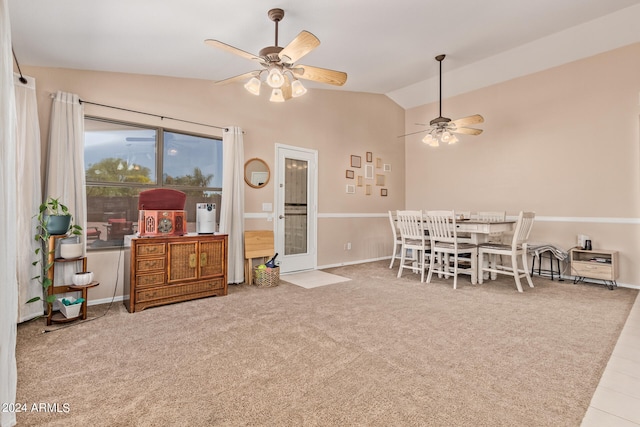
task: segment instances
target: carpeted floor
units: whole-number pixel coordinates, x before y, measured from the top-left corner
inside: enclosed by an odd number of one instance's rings
[[[284,281],[274,288],[231,286],[229,295],[154,308],[130,315],[119,302],[104,317],[45,334],[42,319],[18,326],[18,402],[24,402],[29,411],[17,414],[19,426],[391,426],[579,426],[636,295],[636,290],[557,282],[535,277],[536,287],[520,294],[508,278],[472,286],[464,275],[453,291],[450,279],[424,285],[410,272],[398,280],[386,261],[330,269],[326,271],[352,280],[305,290]],[[54,412],[30,411],[33,404],[46,403]],[[105,305],[89,307],[89,316],[101,316]]]

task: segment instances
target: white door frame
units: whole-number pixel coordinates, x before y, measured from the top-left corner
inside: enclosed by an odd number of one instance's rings
[[[310,149],[275,143],[275,153],[274,198],[275,202],[274,215],[274,225],[275,247],[280,259],[280,273],[317,269],[317,234],[318,178],[318,151]],[[284,178],[285,166],[280,160],[281,154],[287,151],[298,152],[305,156],[305,160],[309,160],[308,177],[308,218],[308,252],[305,256],[294,255],[295,260],[284,255]]]

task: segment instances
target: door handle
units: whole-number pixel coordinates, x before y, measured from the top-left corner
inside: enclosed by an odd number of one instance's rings
[[[279,215],[279,219],[283,219],[286,217],[283,215]]]

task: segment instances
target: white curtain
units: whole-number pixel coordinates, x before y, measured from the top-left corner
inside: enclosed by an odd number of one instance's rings
[[[16,117],[12,57],[11,32],[7,0],[0,0],[0,238],[0,403],[9,403],[16,402],[17,373],[16,360],[16,344],[18,305],[18,289],[16,267],[16,252],[15,245],[17,233],[13,219],[16,218]],[[14,426],[16,423],[15,412],[0,410],[0,427]]]
[[[220,232],[228,234],[228,283],[242,283],[244,279],[244,250],[243,246],[244,226],[244,163],[243,130],[238,127],[228,127],[223,134],[223,174],[220,225]]]
[[[74,223],[86,229],[86,200],[84,162],[84,107],[80,104],[78,95],[58,91],[53,100],[50,123],[47,165],[45,179],[45,200],[50,197],[57,198],[68,207],[73,216]]]
[[[79,95],[58,91],[53,98],[50,122],[47,164],[45,176],[45,200],[51,197],[57,198],[68,207],[70,212],[73,216],[74,223],[86,230],[86,198],[84,164],[84,107],[79,103]],[[76,264],[64,264],[61,269],[59,264],[54,272],[54,281],[58,283],[68,283],[76,269]],[[86,250],[86,239],[81,239],[84,244],[83,254]]]
[[[30,299],[37,296],[42,297],[43,293],[42,287],[38,280],[33,278],[39,275],[40,266],[31,264],[36,259],[35,250],[41,246],[33,237],[37,231],[37,221],[35,217],[42,199],[41,172],[41,144],[35,88],[35,79],[25,76],[27,83],[19,82],[19,74],[14,74],[14,83],[17,117],[17,158],[16,162],[17,170],[17,187],[16,220],[17,238],[16,242],[17,262],[17,275],[19,290],[18,321],[22,322],[36,317],[43,314],[43,303],[26,303]]]

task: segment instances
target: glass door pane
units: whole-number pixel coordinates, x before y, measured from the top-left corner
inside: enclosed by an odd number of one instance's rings
[[[285,158],[285,196],[284,200],[285,246],[285,255],[290,255],[303,254],[308,253],[308,162],[300,159]]]

